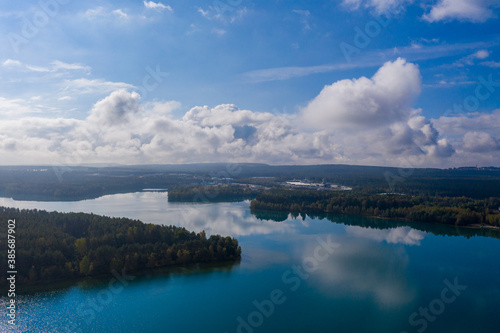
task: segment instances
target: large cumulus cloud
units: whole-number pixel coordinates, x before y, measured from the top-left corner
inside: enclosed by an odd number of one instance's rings
[[[305,123],[314,128],[319,128],[330,132],[342,146],[350,148],[351,152],[356,152],[358,160],[364,156],[363,161],[367,163],[375,163],[391,156],[403,157],[416,155],[427,157],[427,164],[435,163],[436,159],[452,156],[454,150],[446,139],[440,138],[438,131],[434,128],[431,122],[421,115],[421,111],[412,109],[415,99],[419,96],[421,89],[421,75],[417,66],[400,58],[395,61],[386,63],[370,78],[362,77],[358,79],[342,80],[325,87],[318,96],[309,103],[302,111],[302,117]]]
[[[411,105],[414,99],[420,94],[421,80],[420,73],[417,66],[400,58],[393,62],[389,62],[379,69],[372,78],[362,77],[358,79],[342,80],[324,88],[316,98],[312,100],[304,110],[304,115],[310,124],[324,126],[328,128],[352,128],[381,126],[394,123],[408,118]]]
[[[258,162],[274,164],[303,164],[336,163],[424,167],[462,165],[471,160],[498,163],[499,141],[496,134],[500,121],[500,111],[469,117],[446,117],[430,120],[423,116],[421,110],[413,108],[414,102],[420,93],[421,79],[418,67],[401,59],[384,64],[372,77],[338,81],[326,87],[297,114],[282,115],[241,109],[231,103],[213,107],[197,106],[186,112],[182,118],[174,117],[181,105],[176,102],[143,102],[135,91],[117,90],[95,104],[84,119],[27,117],[0,121],[0,152],[3,164],[70,164],[104,162],[130,164],[153,163],[230,162]],[[408,161],[419,161],[408,166]]]

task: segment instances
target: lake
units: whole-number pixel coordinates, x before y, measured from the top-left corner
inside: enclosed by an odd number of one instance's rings
[[[0,198],[0,206],[89,213],[137,219],[149,223],[184,226],[189,230],[237,237],[243,250],[241,261],[233,264],[181,267],[129,275],[81,281],[18,297],[18,323],[16,332],[329,332],[498,332],[497,316],[500,297],[500,239],[481,236],[485,231],[462,229],[452,227],[413,224],[356,216],[295,217],[285,214],[250,213],[248,201],[227,203],[168,203],[166,192],[139,192],[104,196],[96,199],[74,202],[31,202]],[[2,320],[0,332],[12,332]],[[4,310],[7,299],[3,294],[0,302]]]

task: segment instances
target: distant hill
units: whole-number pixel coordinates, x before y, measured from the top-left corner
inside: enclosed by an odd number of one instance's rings
[[[263,183],[257,177],[267,177],[266,186],[294,179],[306,179],[316,182],[326,181],[331,183],[353,187],[357,191],[373,193],[382,192],[394,192],[410,194],[450,196],[465,196],[475,198],[500,197],[500,167],[465,167],[446,169],[426,168],[403,169],[391,167],[344,165],[297,165],[277,166],[253,163],[200,163],[192,164],[88,166],[0,166],[0,195],[21,199],[54,200],[72,200],[96,197],[106,194],[135,191],[145,188],[167,188],[174,185],[195,185],[214,178],[224,178],[237,183]]]

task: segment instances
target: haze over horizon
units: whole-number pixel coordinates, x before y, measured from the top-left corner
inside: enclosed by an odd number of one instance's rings
[[[69,165],[94,163],[145,164],[170,164],[216,162],[264,163],[273,165],[338,164],[419,167],[500,166],[500,69],[499,2],[492,0],[386,0],[270,1],[227,0],[217,1],[87,1],[50,0],[30,3],[0,2],[0,34],[3,38],[0,61],[0,165]]]

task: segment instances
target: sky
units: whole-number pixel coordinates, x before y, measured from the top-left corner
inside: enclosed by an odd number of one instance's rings
[[[416,167],[500,166],[500,0],[328,0],[309,1],[257,0],[73,1],[69,0],[13,1],[0,0],[0,165],[36,164],[67,165],[98,163],[143,164],[164,164],[214,162],[266,163],[276,165],[303,164],[344,164]]]

